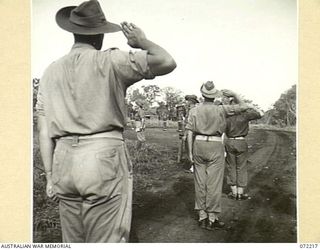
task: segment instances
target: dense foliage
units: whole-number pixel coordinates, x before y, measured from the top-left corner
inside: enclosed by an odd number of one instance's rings
[[[290,89],[284,92],[280,97],[274,104],[272,108],[266,112],[263,121],[265,124],[278,126],[279,127],[295,126],[296,124],[296,85],[293,85]]]

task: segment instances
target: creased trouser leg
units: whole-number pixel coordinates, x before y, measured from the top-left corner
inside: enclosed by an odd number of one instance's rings
[[[247,142],[244,140],[240,140],[228,139],[226,145],[227,156],[226,159],[226,166],[228,173],[227,177],[227,181],[228,185],[235,185],[241,187],[246,187],[247,185],[247,167],[248,153],[248,149]]]
[[[205,210],[206,208],[206,185],[205,187],[206,179],[206,167],[205,165],[200,163],[200,159],[196,159],[198,160],[195,160],[194,169],[194,175],[195,195],[195,209],[198,210]]]
[[[248,156],[248,152],[247,143],[244,141],[239,149],[239,155],[238,153],[236,160],[237,164],[237,186],[241,187],[245,187],[247,186],[248,178],[247,170]]]
[[[237,185],[237,172],[236,167],[237,169],[236,162],[236,156],[232,150],[232,149],[227,143],[226,148],[226,161],[227,179],[227,184],[231,186],[236,185]]]
[[[207,183],[206,211],[209,212],[221,213],[221,204],[222,188],[223,184],[224,168],[224,158],[220,156],[221,155],[217,152],[218,154],[214,157],[215,161],[212,162],[207,169],[208,176]]]
[[[60,221],[62,233],[62,238],[63,242],[84,243],[85,239],[84,230],[82,222],[82,202],[80,201],[76,201],[60,200],[59,203],[59,207]]]

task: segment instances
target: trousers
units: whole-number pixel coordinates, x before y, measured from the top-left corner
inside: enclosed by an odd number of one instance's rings
[[[226,153],[226,160],[227,180],[227,184],[232,186],[245,187],[247,186],[248,177],[247,174],[248,147],[246,140],[243,140],[227,139],[225,145]]]
[[[144,131],[142,127],[142,122],[140,121],[135,121],[135,123],[137,135],[138,142],[144,143],[146,140]]]
[[[115,242],[127,242],[129,238],[132,212],[132,164],[129,157],[128,151],[123,140],[107,138],[93,138],[80,140],[76,144],[73,140],[61,139],[57,141],[54,153],[52,173],[53,189],[55,194],[59,199],[59,210],[63,242],[81,243],[86,242],[94,243]]]
[[[224,148],[222,143],[217,141],[205,141],[195,140],[194,143],[193,153],[194,159],[194,172],[195,194],[195,210],[203,210],[208,213],[221,213],[221,201],[222,189],[224,170]]]

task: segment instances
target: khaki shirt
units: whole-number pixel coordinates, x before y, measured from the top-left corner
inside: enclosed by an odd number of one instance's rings
[[[126,115],[125,100],[126,89],[134,83],[142,79],[151,79],[155,77],[150,70],[147,61],[147,51],[129,52],[125,52],[118,49],[111,49],[104,51],[100,51],[88,44],[76,43],[72,48],[71,52],[57,61],[51,64],[46,70],[40,81],[39,91],[36,108],[38,115],[44,115],[47,121],[50,137],[54,138],[70,134],[90,134],[124,128]]]
[[[233,115],[238,114],[247,109],[247,105],[216,105],[211,102],[204,102],[191,109],[189,113],[186,129],[192,131],[196,134],[207,135],[212,136],[210,135],[221,136],[225,132],[226,128],[226,118]]]
[[[249,121],[254,120],[262,118],[261,117],[260,113],[253,109],[249,109],[237,115],[233,116],[227,118],[227,122],[226,133],[227,137],[243,137],[247,135],[249,131]]]

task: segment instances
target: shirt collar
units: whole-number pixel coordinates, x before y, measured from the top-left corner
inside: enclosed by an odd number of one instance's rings
[[[208,102],[204,101],[203,104],[210,105],[217,105],[213,102]]]
[[[78,43],[74,43],[74,45],[73,45],[71,50],[78,49],[95,49],[92,45],[84,43],[80,43],[76,42]]]

